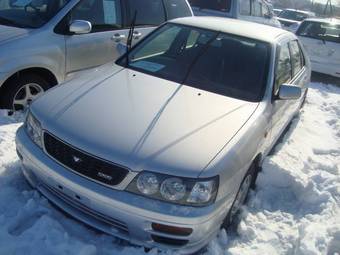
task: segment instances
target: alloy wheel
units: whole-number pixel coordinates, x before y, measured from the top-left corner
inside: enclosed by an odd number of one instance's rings
[[[24,111],[28,108],[32,101],[43,93],[44,93],[44,89],[38,84],[34,83],[28,83],[30,84],[23,85],[17,92],[14,97],[13,104],[13,111],[24,110]]]

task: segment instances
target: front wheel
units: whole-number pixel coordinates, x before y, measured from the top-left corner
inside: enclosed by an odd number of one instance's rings
[[[246,201],[247,200],[250,189],[254,187],[256,179],[257,174],[256,173],[257,169],[255,164],[253,164],[245,176],[240,186],[237,194],[232,206],[229,211],[226,218],[225,219],[223,224],[222,227],[227,228],[231,226],[236,220],[242,206]]]
[[[28,74],[17,78],[11,79],[8,83],[4,89],[1,99],[3,107],[14,111],[26,110],[33,100],[41,95],[50,88],[49,83],[43,78],[37,75],[33,74]]]

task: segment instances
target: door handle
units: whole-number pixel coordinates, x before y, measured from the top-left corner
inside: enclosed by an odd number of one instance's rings
[[[126,38],[126,36],[122,34],[117,33],[115,34],[114,35],[111,39],[115,41],[117,43],[121,42],[122,40]]]
[[[142,33],[137,31],[134,31],[133,34],[133,39],[137,40],[141,38],[142,37]]]

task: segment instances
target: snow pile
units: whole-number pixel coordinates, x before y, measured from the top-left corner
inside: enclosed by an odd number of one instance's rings
[[[257,190],[251,194],[250,200],[243,210],[242,219],[236,231],[228,234],[223,229],[216,239],[210,243],[205,254],[299,254],[303,255],[318,254],[340,254],[340,109],[340,88],[313,83],[311,87],[305,108],[299,117],[293,121],[291,128],[285,136],[284,142],[276,147],[274,155],[267,158],[257,183]],[[144,254],[144,248],[131,246],[120,240],[97,232],[69,218],[54,208],[41,196],[27,185],[21,173],[15,150],[14,138],[16,129],[21,125],[21,116],[8,117],[4,111],[0,111],[0,255],[17,254],[80,254],[84,255],[103,254]],[[153,255],[159,252],[155,249],[147,253]]]

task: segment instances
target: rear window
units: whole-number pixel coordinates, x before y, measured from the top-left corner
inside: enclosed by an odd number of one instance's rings
[[[164,0],[164,4],[166,8],[167,12],[167,16],[168,20],[174,19],[176,18],[183,17],[192,16],[192,14],[189,6],[185,0]]]
[[[300,36],[308,37],[312,38],[331,42],[340,43],[340,25],[338,25],[330,23],[324,23],[316,22],[304,21],[296,33]]]
[[[210,10],[226,12],[230,12],[231,6],[231,0],[189,0],[191,6],[196,7],[200,9],[206,9]]]
[[[150,36],[130,52],[128,59],[128,64],[126,64],[127,59],[126,55],[116,62],[127,67],[150,75],[218,94],[248,101],[257,102],[262,99],[264,89],[266,85],[270,55],[270,45],[266,43],[247,38],[229,35],[213,31],[175,24],[166,24],[157,30]]]

